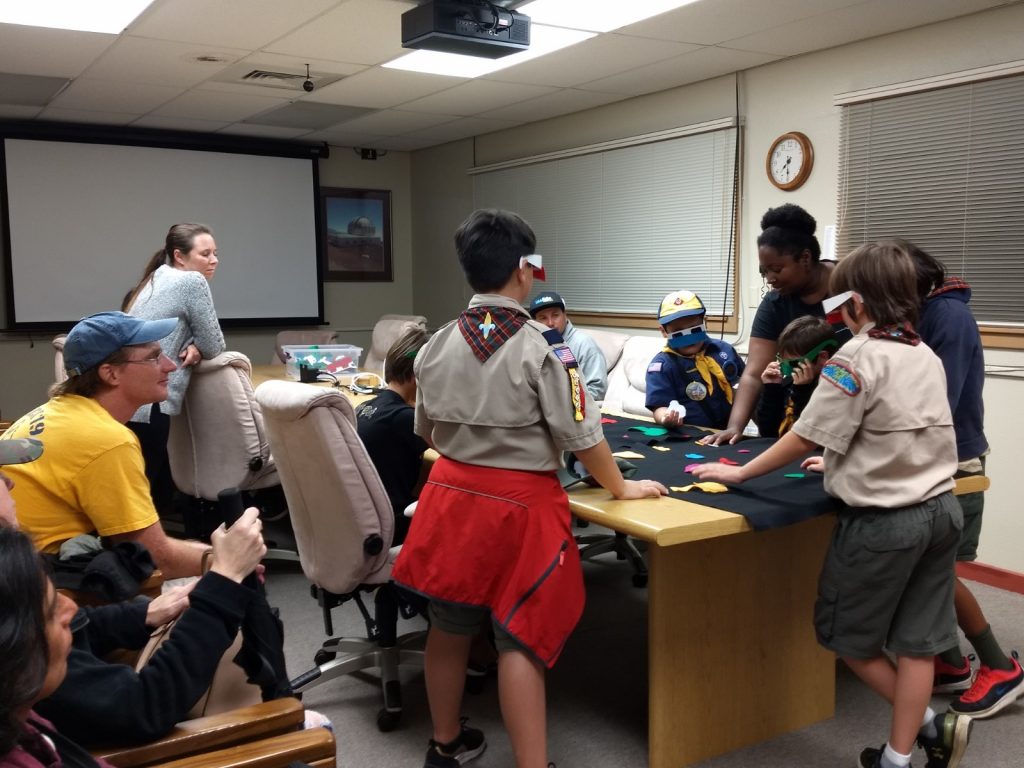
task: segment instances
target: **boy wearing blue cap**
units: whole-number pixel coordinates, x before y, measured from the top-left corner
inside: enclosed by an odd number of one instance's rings
[[[733,402],[733,389],[744,371],[744,363],[732,346],[724,341],[709,338],[705,325],[706,309],[700,298],[690,291],[677,291],[667,295],[660,305],[658,319],[662,334],[667,340],[666,346],[649,364],[646,375],[646,407],[651,410],[657,423],[669,427],[681,426],[684,422],[695,426],[721,429],[727,425]]]
[[[150,495],[138,438],[124,425],[140,406],[167,399],[168,375],[177,365],[163,354],[158,342],[176,328],[177,318],[145,321],[120,312],[106,312],[86,317],[73,327],[65,340],[64,361],[69,378],[50,389],[51,400],[20,418],[0,439],[36,438],[45,441],[46,451],[40,460],[6,469],[16,483],[13,495],[18,504],[20,525],[42,552],[55,554],[68,539],[92,533],[111,541],[135,541],[146,547],[167,579],[200,574],[203,553],[209,549],[207,545],[168,538],[162,528]]]
[[[597,402],[603,400],[608,387],[607,374],[607,363],[603,353],[597,344],[589,335],[575,327],[567,316],[565,302],[561,295],[553,291],[545,291],[534,297],[529,306],[529,311],[532,318],[560,334],[564,343],[569,347],[577,361],[585,386]]]

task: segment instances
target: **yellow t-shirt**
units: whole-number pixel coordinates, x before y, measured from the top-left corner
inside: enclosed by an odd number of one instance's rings
[[[150,493],[141,450],[136,436],[93,399],[79,396],[61,396],[51,400],[20,418],[0,439],[32,437],[43,441],[44,453],[35,462],[6,466],[3,471],[16,482],[12,494],[17,506],[17,516],[21,528],[32,537],[36,547],[44,552],[56,553],[63,542],[78,535],[96,532],[102,537],[141,530],[159,521]]]

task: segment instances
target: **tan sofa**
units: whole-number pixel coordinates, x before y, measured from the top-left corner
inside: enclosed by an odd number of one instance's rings
[[[650,417],[652,413],[645,407],[646,373],[649,363],[664,346],[664,339],[660,336],[636,336],[600,329],[582,329],[594,338],[604,354],[608,365],[608,390],[602,404],[606,409]]]

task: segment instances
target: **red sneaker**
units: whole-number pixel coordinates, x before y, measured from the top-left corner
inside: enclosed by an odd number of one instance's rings
[[[982,664],[973,684],[965,694],[950,704],[950,711],[977,719],[983,719],[994,715],[1014,702],[1024,691],[1024,672],[1017,658],[1017,653],[1013,652],[1010,659],[1013,665],[1013,670],[994,670]]]
[[[934,656],[934,672],[933,693],[940,694],[966,691],[971,687],[972,677],[971,659],[966,656],[962,657],[962,665],[958,667],[946,663],[938,656]]]

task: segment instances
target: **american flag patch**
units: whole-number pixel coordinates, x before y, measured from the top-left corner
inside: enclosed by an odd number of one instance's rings
[[[553,347],[553,351],[555,354],[564,365],[568,367],[573,367],[578,365],[576,360],[572,352],[565,344]]]
[[[652,362],[649,366],[647,370],[648,373],[657,373],[662,371],[662,362],[658,361],[656,362]]]

